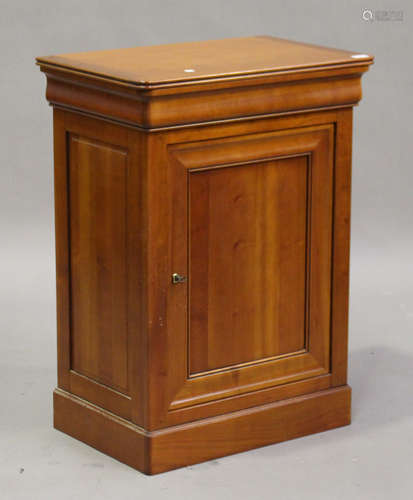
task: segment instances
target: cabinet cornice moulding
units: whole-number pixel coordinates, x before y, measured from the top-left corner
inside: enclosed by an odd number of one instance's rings
[[[108,119],[147,130],[171,128],[226,121],[248,119],[255,117],[269,116],[357,105],[362,96],[361,80],[362,72],[367,70],[369,66],[359,67],[354,71],[343,73],[335,71],[333,75],[319,72],[312,72],[309,79],[290,79],[272,82],[266,77],[262,80],[250,80],[242,85],[228,88],[224,86],[213,89],[209,85],[185,88],[186,92],[172,93],[160,93],[149,90],[140,91],[129,87],[117,87],[107,81],[93,80],[75,74],[63,72],[62,74],[51,72],[44,68],[47,78],[46,99],[53,105]]]

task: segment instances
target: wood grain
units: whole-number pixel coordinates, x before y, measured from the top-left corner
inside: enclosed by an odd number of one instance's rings
[[[247,362],[305,350],[306,293],[307,199],[308,157],[299,157],[248,165],[198,171],[189,175],[190,216],[190,275],[189,372],[193,374]]]
[[[37,62],[46,74],[48,81],[46,97],[52,104],[150,130],[156,130],[180,126],[191,126],[199,122],[209,123],[224,119],[233,120],[260,115],[279,114],[356,104],[361,98],[361,76],[373,61],[372,56],[353,58],[354,53],[270,37],[254,37],[99,51],[43,57],[38,58]]]
[[[188,465],[299,437],[349,424],[351,407],[351,390],[347,385],[339,388],[322,391],[276,403],[259,406],[253,408],[170,428],[163,431],[148,432],[95,406],[59,389],[54,391],[54,427],[113,457],[126,464],[148,474],[155,474]]]
[[[71,369],[127,394],[128,390],[127,349],[127,246],[126,231],[127,151],[108,144],[94,141],[71,134],[69,141],[69,180],[70,242],[71,292]]]
[[[169,359],[168,377],[170,409],[174,410],[244,393],[246,399],[254,391],[328,373],[330,364],[331,247],[333,188],[333,128],[330,123],[325,126],[282,129],[282,123],[267,123],[266,132],[247,134],[197,142],[179,141],[180,134],[164,135],[165,145],[158,143],[158,154],[165,150],[162,161],[170,163],[171,187],[170,209],[172,224],[163,218],[153,230],[159,234],[169,230],[170,250],[170,273],[177,272],[189,276],[188,286],[169,287],[168,308],[169,329],[173,334],[170,344],[155,342],[164,359]],[[272,204],[268,214],[262,211],[265,198],[255,175],[261,170],[272,177],[279,191],[270,193],[267,199]],[[200,188],[191,198],[191,179],[198,175],[218,180]],[[265,237],[256,230],[262,221],[277,234],[273,238],[266,232]],[[195,255],[191,246],[182,245],[188,238],[192,225],[195,229],[191,240],[195,246]],[[261,240],[270,247],[267,254],[259,250]],[[165,410],[160,422],[153,421],[156,428],[163,425]],[[262,344],[273,350],[275,341],[277,351],[263,351]],[[264,318],[272,318],[273,326],[267,327]],[[273,268],[267,269],[266,255],[272,262]],[[241,322],[234,318],[233,312],[243,315]],[[297,350],[288,352],[291,339]],[[304,165],[297,166],[296,161],[304,156]],[[272,182],[266,177],[265,185],[269,190]],[[152,290],[157,296],[160,284]],[[237,256],[242,249],[241,262]],[[268,305],[269,295],[274,303]],[[161,405],[165,408],[165,395]],[[247,273],[241,272],[244,264]]]
[[[144,267],[144,226],[143,183],[145,168],[141,133],[84,117],[80,120],[76,115],[55,110],[54,114],[57,301],[58,335],[58,382],[59,386],[112,412],[141,424],[145,417],[143,398],[145,394],[146,378],[144,369],[146,356],[145,339],[143,333],[144,309],[142,288],[145,284]],[[84,299],[85,288],[89,291]]]
[[[351,418],[351,389],[347,386],[320,392],[229,414],[152,433],[149,440],[150,455],[149,474],[162,472],[185,465],[197,463],[267,445],[350,424]]]
[[[54,410],[54,427],[79,440],[143,472],[148,472],[147,438],[144,431],[135,425],[104,410],[88,402],[60,389],[56,389],[53,394]]]
[[[277,81],[267,81],[270,77],[264,76],[258,81],[241,80],[242,84],[227,87],[225,83],[216,83],[211,90],[202,84],[195,88],[178,87],[161,91],[169,94],[156,95],[159,91],[141,91],[132,95],[123,88],[113,88],[98,82],[81,79],[76,75],[57,75],[46,67],[47,83],[46,96],[50,103],[56,106],[122,124],[136,126],[148,131],[155,131],[181,127],[195,126],[200,122],[207,124],[216,123],[222,120],[232,121],[250,119],[255,117],[287,114],[356,105],[361,97],[361,75],[365,69],[354,74],[354,68],[342,70],[339,76],[333,77],[328,70],[316,72],[310,80],[302,80],[298,74],[290,75],[290,80],[277,76]]]
[[[371,56],[352,58],[353,53],[266,37],[251,38],[125,49],[39,58],[38,63],[48,80],[46,97],[54,107],[54,145],[58,360],[58,387],[54,394],[54,427],[141,471],[150,474],[349,424],[351,391],[347,384],[348,316],[352,128],[352,107],[361,99],[361,77],[374,60]],[[187,277],[187,282],[172,284],[173,272]]]
[[[112,79],[141,85],[177,82],[187,82],[220,78],[224,76],[243,77],[253,74],[303,70],[309,68],[339,65],[345,64],[350,66],[359,63],[360,59],[352,58],[353,52],[312,45],[268,36],[249,37],[171,44],[85,52],[36,58],[39,64],[48,64]],[[372,57],[367,55],[361,59],[364,63],[372,63]]]

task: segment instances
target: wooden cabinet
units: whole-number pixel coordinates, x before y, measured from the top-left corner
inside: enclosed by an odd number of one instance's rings
[[[37,58],[38,65],[47,76],[47,98],[54,107],[54,138],[58,328],[58,386],[54,394],[55,427],[144,472],[158,472],[348,424],[350,420],[350,389],[347,383],[347,330],[352,108],[361,99],[361,77],[372,62],[371,56],[265,37],[239,39],[82,53]]]

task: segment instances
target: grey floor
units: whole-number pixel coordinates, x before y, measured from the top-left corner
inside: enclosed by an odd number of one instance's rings
[[[377,257],[374,251],[358,252],[352,260],[350,347],[350,383],[353,388],[353,424],[348,427],[236,455],[152,477],[147,477],[52,428],[51,394],[56,382],[55,344],[54,283],[50,270],[53,265],[53,252],[46,253],[42,235],[28,234],[34,246],[30,249],[31,261],[27,260],[27,248],[22,248],[21,256],[10,250],[9,266],[2,271],[9,285],[1,297],[0,434],[0,498],[4,500],[31,499],[164,499],[185,498],[204,499],[251,498],[310,499],[413,499],[413,386],[413,305],[412,266],[408,255]]]

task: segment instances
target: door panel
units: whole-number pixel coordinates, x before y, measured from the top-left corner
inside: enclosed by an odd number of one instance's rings
[[[176,410],[330,373],[330,332],[332,244],[334,125],[326,125],[210,140],[197,143],[171,144],[167,149],[171,188],[171,271],[189,276],[186,284],[170,285],[168,296],[168,330],[171,334],[168,349],[169,366],[174,366],[174,374],[169,379],[169,410]]]
[[[94,380],[124,393],[128,393],[127,352],[127,265],[126,229],[127,151],[110,145],[71,135],[69,150],[69,200],[70,222],[71,312],[71,365],[73,370]]]
[[[230,167],[214,168],[189,173],[189,274],[190,278],[189,317],[189,373],[192,375],[293,353],[304,352],[306,347],[306,287],[308,155]]]

